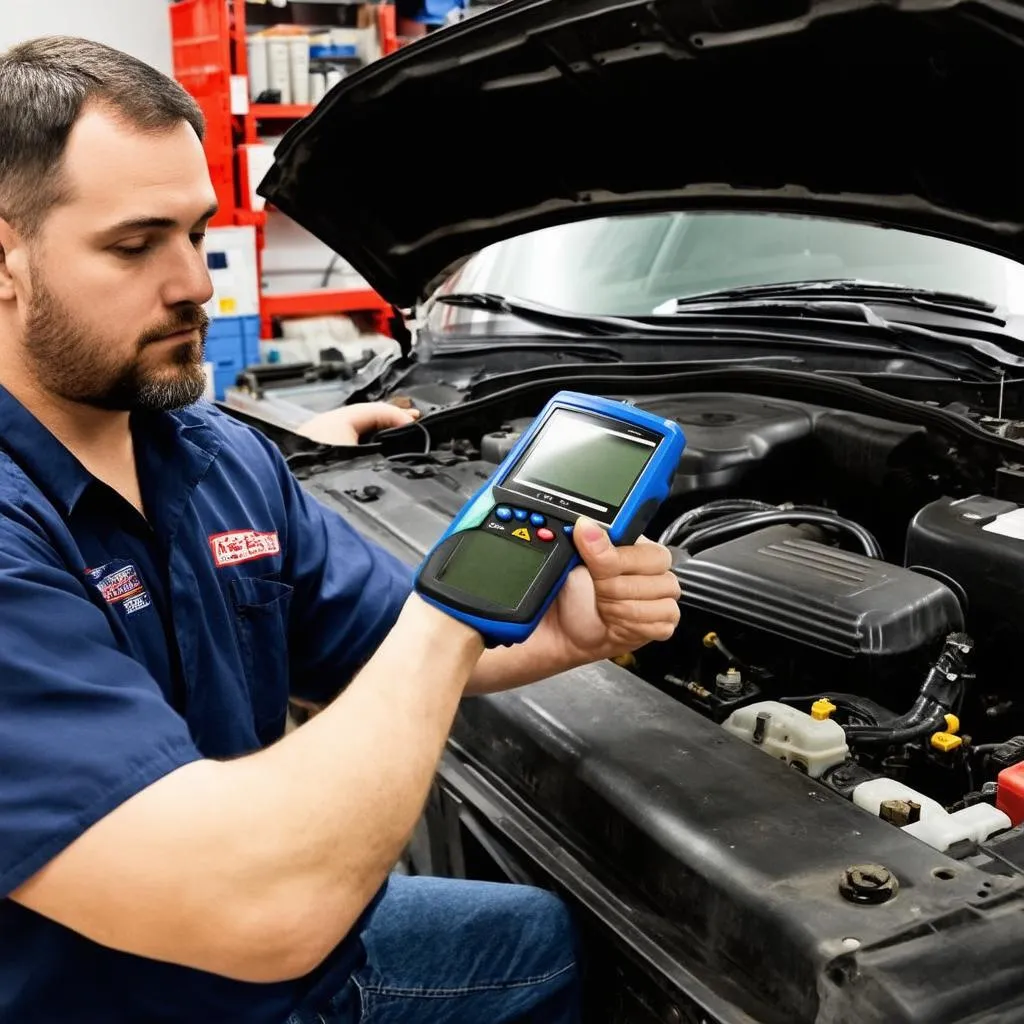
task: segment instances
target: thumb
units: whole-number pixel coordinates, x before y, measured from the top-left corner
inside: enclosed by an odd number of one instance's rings
[[[595,581],[611,578],[620,574],[619,553],[612,543],[606,531],[597,523],[586,517],[580,517],[576,522],[573,533],[573,539],[584,563]]]

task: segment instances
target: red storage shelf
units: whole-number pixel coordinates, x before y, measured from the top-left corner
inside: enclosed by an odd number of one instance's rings
[[[230,107],[230,88],[232,75],[247,77],[245,0],[173,0],[169,7],[172,39],[174,76],[198,102],[208,123],[204,147],[220,208],[211,225],[254,225],[257,232],[257,268],[261,274],[266,214],[249,209],[238,145],[257,141],[256,126],[258,120],[294,121],[309,115],[314,108],[310,105],[251,104],[247,115],[233,117]],[[380,329],[386,330],[388,304],[371,289],[336,290],[328,289],[284,295],[260,295],[260,310],[264,336],[269,336],[271,320],[275,317],[357,312],[373,313]],[[393,4],[381,2],[376,9],[382,50],[385,55],[397,49]]]
[[[236,204],[233,127],[230,109],[230,85],[231,65],[229,11],[223,0],[180,0],[170,6],[173,69],[175,77],[196,100],[207,120],[204,147],[220,209],[211,223],[215,226],[231,225]]]
[[[374,327],[381,333],[389,333],[387,321],[390,305],[372,289],[351,289],[347,290],[319,289],[312,291],[261,295],[261,312],[264,333],[268,335],[271,320],[275,317],[289,317],[361,312],[374,314]]]
[[[256,119],[281,119],[294,120],[301,119],[311,114],[314,109],[314,105],[288,104],[251,104],[250,109],[250,115]]]
[[[377,293],[369,289],[345,290],[318,289],[313,291],[263,295],[261,308],[264,316],[318,315],[359,311],[385,310],[389,306]]]

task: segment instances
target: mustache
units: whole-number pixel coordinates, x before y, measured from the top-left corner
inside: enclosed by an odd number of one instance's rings
[[[194,304],[178,307],[173,317],[161,324],[144,332],[139,338],[139,349],[161,340],[175,333],[193,330],[199,330],[201,337],[205,339],[209,324],[209,316],[204,308]]]

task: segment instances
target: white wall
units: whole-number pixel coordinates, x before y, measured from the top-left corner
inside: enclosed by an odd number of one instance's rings
[[[169,0],[0,0],[0,52],[13,44],[37,36],[53,34],[82,36],[121,49],[170,75],[172,67],[169,15]]]

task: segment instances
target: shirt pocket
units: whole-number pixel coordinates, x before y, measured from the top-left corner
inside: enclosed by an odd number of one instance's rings
[[[267,578],[242,577],[231,580],[231,595],[243,668],[250,693],[256,731],[262,744],[273,742],[283,734],[286,720],[290,686],[289,629],[289,616],[294,588],[275,579]]]

